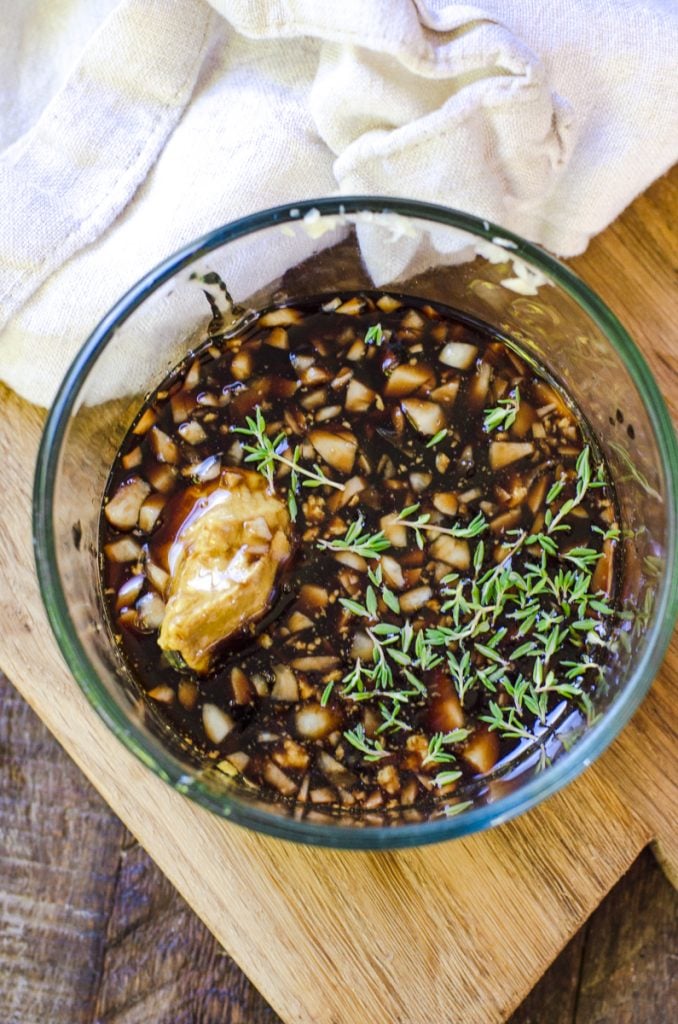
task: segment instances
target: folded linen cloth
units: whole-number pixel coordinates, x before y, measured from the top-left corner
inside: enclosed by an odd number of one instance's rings
[[[571,0],[546,6],[539,0],[484,0],[477,6],[426,0],[122,0],[11,0],[0,50],[0,378],[36,404],[49,404],[70,361],[100,316],[140,275],[180,246],[220,223],[267,206],[325,194],[359,192],[426,199],[474,212],[566,256],[577,253],[675,159],[678,122],[675,55],[678,45],[678,14],[670,1]]]

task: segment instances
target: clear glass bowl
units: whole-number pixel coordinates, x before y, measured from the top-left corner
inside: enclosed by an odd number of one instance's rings
[[[525,811],[566,784],[603,751],[638,707],[661,663],[676,617],[676,518],[678,458],[675,436],[663,400],[642,356],[610,310],[567,268],[527,242],[489,223],[457,211],[413,201],[364,197],[314,200],[261,212],[217,229],[165,261],[136,284],[99,324],[70,368],[48,418],[38,459],[34,498],[34,529],[37,567],[45,605],[61,650],[89,701],[119,739],[154,772],[191,799],[238,824],[298,842],[349,848],[393,848],[437,841],[487,828]],[[99,583],[98,528],[102,494],[114,455],[144,397],[187,352],[203,343],[213,329],[236,331],[260,307],[331,290],[368,288],[392,290],[453,306],[516,340],[524,354],[546,364],[575,400],[593,428],[610,465],[622,511],[625,550],[624,605],[630,612],[590,722],[569,715],[554,732],[545,751],[527,750],[506,772],[490,774],[471,807],[456,816],[381,825],[378,820],[313,814],[296,818],[217,772],[201,769],[140,697],[120,661],[105,624]]]

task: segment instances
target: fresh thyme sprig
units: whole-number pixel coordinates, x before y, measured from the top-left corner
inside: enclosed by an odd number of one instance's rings
[[[364,526],[364,517],[360,513],[355,521],[348,526],[343,538],[338,538],[331,541],[324,539],[319,539],[316,544],[321,548],[339,552],[351,552],[368,559],[379,558],[379,554],[390,547],[390,542],[381,531],[371,534],[367,532],[361,533]]]
[[[427,753],[422,761],[422,767],[432,763],[438,764],[455,762],[456,756],[443,748],[448,746],[463,742],[470,734],[470,729],[459,728],[446,733],[440,732],[436,733],[430,738]]]
[[[452,618],[452,626],[442,625],[425,630],[428,645],[445,647],[448,669],[462,707],[470,690],[484,689],[494,694],[501,687],[514,703],[501,707],[493,697],[485,721],[508,739],[535,738],[521,719],[526,711],[545,724],[550,699],[554,696],[584,702],[586,694],[581,685],[588,672],[603,672],[588,650],[605,642],[606,622],[617,613],[607,600],[591,591],[592,570],[599,554],[590,548],[572,548],[561,557],[569,556],[574,568],[561,567],[554,574],[548,551],[543,550],[540,561],[525,563],[519,572],[511,566],[516,552],[534,540],[521,531],[500,564],[481,575],[482,557],[473,559],[475,579],[462,578],[455,572],[443,578],[443,613]],[[559,653],[567,642],[582,651],[579,661],[561,661]],[[509,655],[500,646],[512,620],[517,641]],[[531,659],[529,674],[515,670],[520,659]]]
[[[408,728],[401,709],[427,695],[423,674],[442,664],[448,671],[462,707],[472,691],[485,693],[487,712],[479,718],[507,739],[533,742],[540,738],[525,716],[545,726],[554,700],[578,701],[587,714],[585,684],[592,673],[603,674],[594,649],[605,645],[615,611],[605,596],[592,591],[593,571],[601,553],[583,544],[559,550],[558,536],[570,528],[566,518],[602,480],[601,469],[593,480],[589,448],[584,448],[577,460],[574,495],[550,512],[541,533],[532,536],[525,530],[508,531],[500,563],[486,565],[486,543],[480,536],[489,526],[481,513],[469,523],[446,527],[433,523],[417,503],[400,511],[398,521],[414,530],[419,547],[423,547],[425,530],[476,540],[472,555],[472,576],[451,572],[441,580],[441,623],[416,630],[410,625],[381,621],[380,609],[399,614],[399,598],[384,585],[382,565],[369,566],[363,597],[338,599],[343,608],[365,621],[365,632],[373,644],[372,657],[357,661],[341,681],[342,697],[357,702],[378,700],[382,719],[377,734]],[[338,544],[376,560],[383,532],[370,536],[360,516]],[[424,763],[452,764],[455,756],[445,747],[467,738],[467,730],[432,736]],[[546,497],[552,506],[568,484],[565,478],[554,483]],[[440,787],[456,780],[454,766],[434,780]],[[526,551],[531,557],[517,565],[515,556]],[[323,695],[323,702],[329,699],[333,682]],[[556,571],[552,560],[562,560]]]
[[[601,556],[602,553],[585,546],[578,546],[570,549],[562,554],[562,558],[573,563],[579,569],[586,572],[590,566],[594,566]]]
[[[232,427],[232,432],[252,439],[252,443],[242,445],[246,453],[245,462],[254,463],[256,470],[265,477],[270,487],[272,487],[276,462],[285,465],[291,469],[291,491],[295,491],[299,475],[305,477],[302,486],[313,487],[327,485],[340,490],[344,489],[345,484],[329,479],[319,466],[309,469],[299,465],[301,450],[298,446],[291,449],[287,435],[283,430],[272,439],[267,435],[267,425],[260,406],[256,406],[254,417],[246,416],[246,427]],[[292,458],[281,453],[285,450],[292,450]],[[296,515],[296,499],[293,504],[294,512],[293,519]]]
[[[447,665],[460,701],[463,707],[465,697],[468,690],[476,681],[476,673],[473,668],[471,662],[471,651],[466,649],[463,653],[447,650]],[[460,653],[460,658],[456,655]]]
[[[342,696],[356,702],[381,697],[391,702],[408,703],[411,698],[425,696],[427,689],[418,674],[436,665],[442,660],[423,645],[423,636],[421,642],[407,619],[403,625],[381,622],[367,627],[366,632],[373,646],[371,664],[358,658],[342,680]],[[375,618],[377,614],[376,593],[372,584],[367,587],[364,605],[350,599],[340,599],[340,603],[358,617]],[[321,698],[321,704],[327,704],[335,684],[328,685]],[[397,681],[400,677],[407,684],[406,688],[397,688]]]
[[[499,731],[503,738],[521,741],[531,741],[535,739],[533,732],[520,720],[520,713],[513,706],[503,707],[499,706],[496,701],[490,701],[488,714],[479,716],[480,720],[488,724],[490,731]]]
[[[384,702],[379,702],[379,707],[382,717],[382,721],[375,731],[375,735],[379,735],[384,732],[396,730],[397,731],[412,731],[412,726],[407,723],[402,721],[399,717],[401,709],[401,702],[397,699],[392,702],[390,709]]]
[[[346,740],[354,747],[363,754],[365,762],[375,762],[385,757],[389,757],[389,752],[384,748],[383,744],[380,740],[367,737],[363,724],[358,724],[353,730],[346,730],[343,734]]]
[[[484,427],[487,431],[491,431],[500,427],[504,430],[508,430],[514,423],[519,409],[520,401],[520,396],[519,389],[516,385],[513,395],[503,399],[499,399],[497,407],[484,410]]]
[[[577,459],[575,468],[577,474],[575,495],[562,504],[555,515],[550,507],[546,510],[544,522],[548,535],[558,531],[569,530],[569,525],[562,522],[572,511],[575,507],[581,504],[589,489],[596,486],[601,486],[605,483],[600,477],[594,482],[591,477],[590,448],[587,446],[582,449]],[[547,504],[551,504],[560,493],[564,486],[564,481],[557,481],[551,488],[547,496]]]
[[[397,521],[406,527],[415,531],[415,539],[421,549],[425,543],[421,531],[435,531],[436,533],[448,535],[457,538],[473,538],[484,532],[488,525],[486,520],[482,513],[478,513],[472,521],[467,525],[458,524],[451,527],[446,527],[439,524],[430,522],[430,513],[421,514],[415,519],[410,518],[421,508],[418,503],[405,508],[398,513]]]

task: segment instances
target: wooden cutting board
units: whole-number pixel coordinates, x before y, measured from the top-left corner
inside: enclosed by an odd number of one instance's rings
[[[670,876],[678,883],[678,736],[671,684],[678,665],[678,643],[674,645],[646,702],[613,747],[575,783],[529,814],[489,833],[424,849],[386,853],[348,853],[305,848],[251,834],[206,813],[154,777],[115,740],[88,705],[60,657],[41,606],[32,558],[29,509],[33,467],[44,414],[0,389],[0,453],[3,483],[0,540],[0,665],[97,788],[286,1022],[317,1024],[484,1024],[503,1021],[646,844],[651,842]],[[676,220],[678,173],[655,184],[572,265],[616,311],[647,356],[665,396],[677,414],[678,306],[669,264],[677,249],[667,224]]]

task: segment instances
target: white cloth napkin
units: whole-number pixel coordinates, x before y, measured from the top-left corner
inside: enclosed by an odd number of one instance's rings
[[[72,357],[101,316],[139,276],[190,239],[236,216],[283,202],[340,192],[380,193],[445,203],[491,219],[565,256],[576,254],[675,159],[678,136],[675,54],[678,50],[678,15],[671,1],[574,0],[552,4],[537,0],[484,0],[477,6],[428,0],[211,0],[6,0],[0,53],[0,377],[36,404],[49,404]]]

